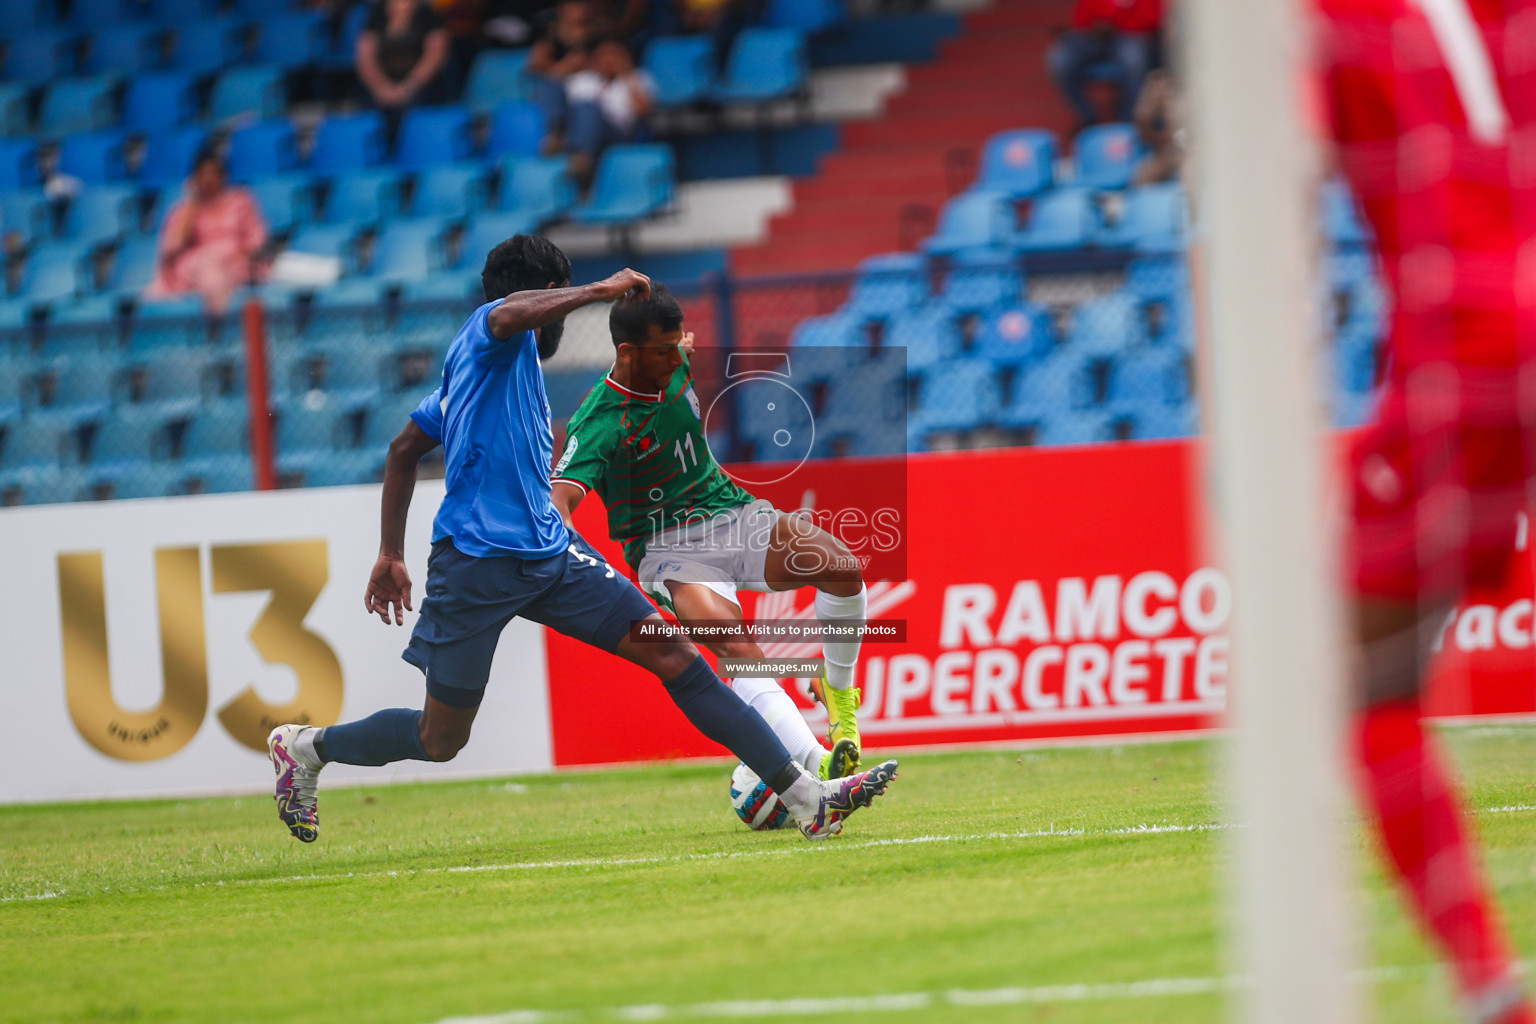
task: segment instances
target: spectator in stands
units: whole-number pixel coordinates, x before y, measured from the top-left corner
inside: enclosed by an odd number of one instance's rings
[[[1132,184],[1141,185],[1174,181],[1178,178],[1185,151],[1185,132],[1180,120],[1174,83],[1169,71],[1158,69],[1149,73],[1145,80],[1135,109],[1134,122],[1139,137],[1146,152],[1133,171]]]
[[[236,289],[260,278],[260,257],[267,240],[267,229],[253,195],[246,189],[228,186],[226,168],[216,149],[209,146],[199,152],[181,198],[168,213],[160,235],[156,275],[144,294],[147,299],[191,293],[201,294],[209,313],[225,312]]]
[[[386,118],[391,144],[405,110],[413,104],[442,102],[444,98],[443,73],[450,55],[450,38],[442,20],[424,0],[383,0],[374,8],[357,40],[355,58],[356,73]]]
[[[750,21],[754,20],[762,3],[757,0],[674,0],[682,31],[691,34],[708,34],[714,39],[717,60],[722,69],[735,37]]]
[[[483,33],[486,45],[506,47],[522,47],[539,38],[548,31],[554,15],[555,3],[551,0],[486,0]]]
[[[633,140],[653,106],[655,86],[649,74],[637,68],[633,56],[625,43],[614,37],[599,42],[594,50],[590,69],[572,75],[567,84],[568,116],[566,142],[573,176],[580,182],[589,183],[598,156],[606,146]]]
[[[1162,0],[1076,0],[1071,27],[1056,40],[1047,55],[1047,67],[1084,127],[1101,119],[1086,91],[1089,81],[1110,78],[1118,85],[1117,119],[1130,122],[1142,82],[1156,59],[1158,33],[1162,19]]]
[[[442,95],[445,102],[457,101],[462,93],[470,66],[486,42],[484,29],[488,6],[486,0],[431,0],[432,8],[442,20],[449,37],[449,55],[442,77]]]
[[[527,66],[535,81],[535,98],[543,113],[548,132],[544,147],[548,153],[562,150],[567,110],[566,84],[572,76],[589,69],[598,37],[596,12],[591,0],[561,0],[556,10],[555,20],[548,30],[532,47]]]

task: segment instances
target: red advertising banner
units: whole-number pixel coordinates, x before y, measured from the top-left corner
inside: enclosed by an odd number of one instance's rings
[[[895,509],[906,573],[883,578],[881,558],[869,562],[869,617],[907,622],[902,643],[865,642],[858,669],[865,746],[874,751],[902,746],[1199,730],[1217,725],[1225,708],[1231,591],[1224,575],[1205,561],[1190,525],[1195,448],[1184,441],[1055,449],[1010,449],[804,464],[785,481],[751,488],[781,508],[818,510],[821,523],[853,496],[891,492],[894,480],[905,474],[906,506]],[[555,764],[572,765],[725,754],[693,730],[651,676],[608,655],[552,633],[548,637],[548,669]],[[1474,594],[1448,623],[1428,705],[1437,714],[1536,713],[1536,622],[1529,557],[1523,548],[1503,594]],[[814,622],[811,590],[742,597],[746,615],[764,620]],[[594,494],[577,510],[576,525],[617,566],[623,563]],[[769,657],[815,657],[820,645],[783,641],[763,644]],[[818,716],[801,683],[785,682],[813,720]]]

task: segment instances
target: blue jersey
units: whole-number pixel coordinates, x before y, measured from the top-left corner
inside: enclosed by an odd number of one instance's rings
[[[570,542],[564,523],[550,501],[550,473],[553,443],[550,412],[534,331],[502,341],[490,333],[486,319],[499,300],[480,306],[460,330],[446,354],[441,387],[412,413],[412,419],[445,449],[447,491],[434,522],[433,542],[449,537],[461,552],[477,557],[512,555],[540,559],[565,549]]]

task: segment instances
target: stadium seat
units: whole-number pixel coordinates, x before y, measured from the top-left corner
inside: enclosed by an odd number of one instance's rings
[[[287,248],[296,252],[332,257],[340,260],[344,274],[355,270],[356,258],[354,243],[357,228],[351,224],[330,224],[326,225],[308,225],[298,229],[288,243]]]
[[[826,316],[808,318],[800,322],[791,334],[790,343],[794,348],[830,347],[865,347],[865,339],[858,319],[844,312],[840,311]]]
[[[1346,324],[1333,344],[1333,352],[1337,384],[1345,390],[1354,393],[1363,393],[1372,391],[1376,385],[1379,343],[1379,332],[1371,325],[1351,326]]]
[[[23,244],[29,244],[35,240],[46,240],[52,233],[52,205],[41,189],[26,189],[0,192],[0,222],[5,233],[15,232]]]
[[[11,138],[26,135],[30,130],[29,88],[19,83],[0,82],[0,138]]]
[[[714,86],[716,62],[715,46],[712,38],[703,34],[692,36],[662,37],[653,40],[646,49],[642,65],[655,84],[655,101],[658,106],[682,106],[706,98]]]
[[[504,160],[501,165],[501,177],[496,199],[498,208],[505,211],[519,211],[543,221],[562,215],[574,205],[577,197],[575,185],[570,176],[565,159],[558,157],[526,157]]]
[[[210,0],[151,0],[150,13],[153,18],[165,24],[177,24],[197,20],[211,13],[221,5]]]
[[[733,43],[722,78],[712,92],[713,99],[725,103],[769,101],[795,95],[803,89],[807,78],[807,61],[803,35],[794,29],[751,27],[740,32]]]
[[[291,171],[297,163],[292,126],[284,120],[255,123],[237,131],[230,136],[227,163],[230,180],[242,183],[261,177],[270,177]]]
[[[467,228],[462,240],[459,266],[467,270],[478,270],[483,264],[487,253],[501,242],[517,234],[526,234],[537,230],[539,223],[537,218],[523,211],[497,212],[483,211],[475,216]]]
[[[36,146],[31,139],[0,139],[0,192],[33,188],[40,184],[37,171]]]
[[[68,414],[34,412],[24,418],[10,422],[0,437],[0,465],[9,468],[44,465],[69,465],[78,461],[78,432],[74,418]]]
[[[327,223],[371,226],[400,214],[403,183],[400,173],[392,168],[377,168],[344,173],[332,179],[327,193],[325,217]]]
[[[122,297],[114,293],[90,295],[56,303],[47,310],[46,329],[43,351],[59,354],[77,353],[83,344],[94,345],[109,337],[114,345],[118,340],[116,326],[120,316]]]
[[[110,128],[117,119],[116,101],[117,79],[109,76],[57,79],[49,85],[43,97],[38,115],[38,131],[44,135],[56,137]]]
[[[47,28],[10,36],[4,49],[4,63],[0,67],[0,77],[29,86],[42,86],[52,81],[72,74],[75,69],[76,36],[70,29]]]
[[[419,169],[436,164],[457,162],[470,158],[469,113],[463,106],[443,106],[439,107],[418,107],[407,110],[402,121],[395,150],[395,160],[402,168]]]
[[[1189,295],[1190,283],[1188,264],[1184,260],[1170,256],[1143,256],[1131,261],[1127,268],[1125,287],[1127,291],[1142,300],[1167,302]]]
[[[138,180],[145,186],[151,188],[179,187],[190,173],[195,157],[207,142],[207,133],[198,126],[160,128],[152,131],[146,137],[143,158],[138,169]]]
[[[1093,241],[1104,247],[1133,246],[1143,251],[1172,252],[1183,248],[1184,223],[1186,208],[1182,188],[1177,183],[1141,186],[1127,191],[1124,209],[1118,220],[1101,228]]]
[[[1063,187],[1038,195],[1032,201],[1023,230],[1014,235],[1011,241],[1014,248],[1020,251],[1075,249],[1084,246],[1092,236],[1097,225],[1097,216],[1091,192],[1085,188]]]
[[[981,312],[1018,302],[1023,294],[1023,274],[1008,252],[989,249],[959,251],[952,259],[940,299],[953,309],[963,312]]]
[[[251,461],[246,455],[201,456],[181,467],[180,474],[184,493],[203,493],[212,494],[251,491],[254,487],[255,474]]]
[[[32,305],[23,298],[8,298],[0,297],[0,332],[11,334],[27,326],[33,318]]]
[[[1162,440],[1193,436],[1199,432],[1198,408],[1192,401],[1177,406],[1145,407],[1137,410],[1129,416],[1129,438],[1137,440]]]
[[[409,212],[410,216],[431,216],[461,219],[487,206],[487,185],[484,165],[477,163],[439,165],[425,169],[418,175]]]
[[[863,318],[881,318],[922,304],[930,296],[926,262],[917,254],[897,253],[868,258],[858,267],[858,275],[844,308],[847,313]]]
[[[1322,232],[1329,241],[1340,246],[1362,246],[1370,240],[1369,232],[1359,215],[1354,196],[1346,183],[1335,180],[1322,184],[1319,197]]]
[[[283,116],[286,103],[283,73],[280,68],[269,66],[232,67],[222,73],[215,82],[209,97],[206,119],[215,124],[233,120],[247,121],[252,119],[275,120]]]
[[[257,179],[249,185],[270,231],[275,234],[286,234],[298,224],[311,222],[315,219],[314,184],[304,172]]]
[[[510,100],[496,105],[491,115],[490,132],[486,147],[486,156],[490,158],[511,157],[533,157],[539,155],[546,130],[543,114],[535,104],[522,100]]]
[[[84,263],[91,247],[74,241],[57,241],[44,243],[36,247],[28,254],[19,293],[35,304],[49,303],[71,299],[81,291]]]
[[[130,351],[141,352],[170,347],[193,347],[201,345],[207,338],[207,323],[200,298],[188,295],[140,301],[130,320],[128,340]]]
[[[136,74],[127,85],[123,106],[122,126],[125,130],[144,133],[188,123],[196,116],[196,95],[191,77],[181,71]]]
[[[847,18],[847,12],[840,0],[768,0],[762,23],[775,28],[795,29],[807,33],[822,32],[842,24]]]
[[[1010,200],[1006,194],[994,191],[969,191],[948,201],[943,208],[936,233],[922,242],[921,248],[931,255],[946,255],[968,249],[1000,246],[1010,244],[1014,236],[1014,218]]]
[[[178,23],[173,27],[171,67],[198,77],[224,74],[244,61],[248,28],[245,22],[232,17],[217,17],[199,21]],[[209,112],[209,118],[216,121],[239,114],[246,106],[230,96],[220,100],[221,113]],[[263,100],[251,108],[260,116],[273,117],[281,114],[281,100],[272,108]]]
[[[114,381],[120,364],[114,353],[86,350],[39,365],[33,377],[33,400],[36,405],[60,412],[70,412],[82,418],[93,419],[103,414],[112,404]],[[50,387],[44,388],[45,378]]]
[[[139,23],[124,23],[119,25],[99,26],[88,41],[85,69],[89,74],[117,73],[130,75],[158,69],[162,65],[165,53],[166,33],[162,26]]]
[[[64,236],[79,242],[94,244],[106,243],[139,232],[142,218],[142,204],[138,189],[130,184],[96,185],[85,189],[71,201],[64,223]]]
[[[1140,306],[1129,293],[1117,292],[1080,302],[1073,311],[1064,342],[1077,353],[1091,356],[1112,355],[1145,339],[1145,327]]]
[[[103,469],[125,471],[156,459],[164,459],[169,453],[166,418],[159,410],[124,407],[117,410],[97,426],[90,444],[90,463]]]
[[[285,353],[275,353],[278,370],[274,380],[295,398],[314,392],[326,395],[333,408],[354,408],[372,401],[381,390],[383,355],[379,348],[365,339],[354,338],[347,341],[321,342]]]
[[[108,130],[67,136],[60,144],[58,165],[60,170],[77,178],[87,185],[99,184],[121,180],[125,175],[123,147],[124,139],[120,132]]]
[[[125,0],[71,0],[68,6],[71,24],[84,31],[90,31],[103,25],[116,23],[123,20],[128,11]]]
[[[1050,188],[1053,182],[1057,147],[1055,137],[1046,131],[1035,129],[1020,129],[1000,133],[991,137],[984,146],[976,189],[1002,192],[1014,198],[1025,198]]]
[[[1024,368],[1015,380],[1011,399],[999,415],[1000,423],[1015,428],[1031,427],[1038,430],[1049,419],[1058,414],[1090,406],[1095,396],[1091,360],[1067,349],[1058,349],[1039,362]]]
[[[14,0],[0,6],[0,37],[8,37],[24,33],[34,29],[46,27],[52,21],[53,7],[52,3],[45,3],[40,0]]]
[[[355,114],[329,117],[322,121],[315,135],[314,146],[308,161],[311,171],[322,174],[335,174],[375,166],[384,160],[384,122],[378,111],[366,111]]]
[[[1036,305],[1026,304],[996,311],[983,320],[977,334],[974,355],[1004,366],[1020,366],[1040,360],[1049,355],[1055,348],[1054,325],[1049,312]]]
[[[907,407],[906,377],[901,368],[892,361],[881,361],[846,368],[831,378],[824,415],[818,417],[818,431],[825,423],[826,433],[858,434],[879,423],[905,420]]]
[[[1085,188],[1118,190],[1129,186],[1137,162],[1141,154],[1136,131],[1133,125],[1122,123],[1089,126],[1078,134],[1073,145],[1073,184]]]
[[[312,408],[305,401],[291,401],[283,404],[277,412],[275,438],[278,463],[286,471],[302,468],[332,454],[337,445],[338,431],[338,414],[343,411],[331,403],[324,403]]]
[[[1056,446],[1096,444],[1115,440],[1115,418],[1108,410],[1062,410],[1049,416],[1039,425],[1035,438],[1035,444],[1043,446]]]
[[[922,433],[937,431],[966,431],[991,422],[1002,405],[999,385],[991,363],[982,360],[956,359],[937,364],[923,374],[918,393],[918,406],[911,423]]]
[[[441,240],[445,227],[444,220],[434,217],[396,219],[385,224],[374,243],[369,276],[379,280],[401,281],[425,276],[442,266]]]
[[[324,13],[317,11],[291,10],[274,13],[268,13],[255,21],[257,34],[255,56],[258,61],[286,70],[295,69],[318,63],[327,56],[329,45],[329,30]]]
[[[489,111],[508,100],[530,98],[530,90],[524,71],[528,57],[528,50],[507,50],[485,49],[476,56],[470,70],[464,92],[464,101],[471,109],[481,112]]]
[[[675,168],[672,149],[664,144],[615,145],[604,151],[599,159],[589,199],[571,210],[571,218],[580,224],[622,224],[655,214],[670,204],[673,199]]]
[[[182,494],[182,470],[175,466],[150,463],[130,463],[119,469],[102,468],[102,472],[112,481],[114,499],[138,499]]]
[[[249,416],[245,402],[239,399],[228,399],[204,404],[188,422],[181,444],[181,458],[195,467],[211,467],[219,465],[218,458],[243,454],[249,450]],[[252,477],[247,475],[243,486],[235,489],[249,489]]]
[[[205,380],[214,358],[207,353],[197,349],[168,348],[152,352],[131,362],[123,373],[131,382],[131,388],[119,389],[132,392],[124,396],[131,401],[154,407],[158,413],[169,418],[185,418],[196,411],[207,388]],[[243,360],[228,357],[231,363],[243,363]]]
[[[1190,398],[1189,364],[1184,353],[1172,348],[1142,345],[1125,352],[1116,358],[1111,368],[1107,390],[1107,402],[1113,411],[1134,413],[1147,407],[1181,405]]]
[[[931,303],[922,307],[893,315],[887,324],[881,350],[904,350],[908,370],[916,373],[959,354],[961,346],[960,337],[952,310],[941,303]]]

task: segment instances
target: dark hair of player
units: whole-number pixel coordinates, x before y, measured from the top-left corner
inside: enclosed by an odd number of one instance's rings
[[[614,303],[610,310],[609,321],[611,337],[616,348],[623,343],[642,345],[651,337],[651,327],[656,326],[663,335],[680,329],[684,318],[682,309],[665,285],[653,283],[648,297],[643,299],[625,298]]]
[[[559,248],[542,236],[518,234],[498,244],[488,253],[482,273],[482,283],[487,301],[494,301],[517,291],[544,289],[552,283],[558,287],[566,286],[570,278],[570,261]]]

